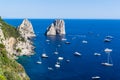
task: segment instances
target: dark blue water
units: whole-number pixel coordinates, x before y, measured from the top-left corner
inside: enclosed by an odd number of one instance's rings
[[[99,80],[119,80],[120,78],[120,20],[77,20],[79,19],[73,20],[65,20],[66,30],[66,35],[67,41],[71,42],[71,44],[65,44],[65,42],[60,40],[64,36],[60,36],[48,37],[44,36],[44,33],[46,29],[54,20],[50,19],[32,19],[30,20],[32,23],[37,37],[33,39],[34,45],[36,47],[35,50],[35,55],[29,57],[25,56],[20,57],[18,61],[19,63],[23,65],[25,69],[31,80],[91,80],[91,77],[94,76],[99,76],[102,78]],[[104,51],[105,48],[109,48],[113,49],[113,53],[112,51],[111,55],[113,63],[113,67],[109,67],[101,65],[102,62],[106,62],[107,59],[107,55]],[[23,21],[20,19],[5,19],[5,21],[12,25],[16,26],[21,25],[19,24]],[[42,64],[36,64],[36,63],[43,52],[47,52],[45,53],[50,57],[47,59],[42,59]],[[65,57],[63,58],[65,59],[59,63],[61,63],[61,67],[58,69],[54,66],[59,56]],[[103,41],[105,37],[105,36],[110,35],[114,37],[110,43],[106,43]],[[76,51],[77,51],[81,53],[82,55],[81,57],[77,57],[72,54]],[[96,52],[101,53],[101,56],[94,56],[95,51]],[[56,49],[57,47],[59,54],[57,55],[53,54]],[[87,40],[88,42],[88,44],[84,44],[83,45],[82,40]],[[53,69],[53,71],[48,70],[48,67],[52,67]],[[46,42],[46,38],[50,40],[50,42]],[[68,64],[66,61],[68,58],[70,61]],[[58,45],[61,45],[59,48]]]

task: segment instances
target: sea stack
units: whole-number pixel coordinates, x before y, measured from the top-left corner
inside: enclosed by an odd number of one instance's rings
[[[58,19],[56,19],[47,29],[45,33],[45,35],[49,36],[56,35],[65,35],[66,34],[65,29],[65,24],[64,20]]]
[[[32,44],[31,38],[35,37],[36,36],[34,32],[33,27],[31,23],[28,19],[24,19],[22,23],[18,28],[18,30],[22,38],[20,42],[19,40],[16,45],[16,48],[21,50],[21,53],[18,55],[32,55],[34,52],[33,48],[34,50],[34,46]]]
[[[27,38],[35,37],[35,36],[32,24],[31,23],[28,19],[24,19],[22,23],[18,28],[18,30],[22,37]]]

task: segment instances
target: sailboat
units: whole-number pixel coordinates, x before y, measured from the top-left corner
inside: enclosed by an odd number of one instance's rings
[[[41,58],[39,58],[39,61],[38,59],[37,64],[42,64]]]
[[[56,50],[54,53],[54,54],[58,54],[57,47]]]
[[[107,62],[101,63],[102,65],[107,66],[113,66],[112,59],[110,64],[110,62],[111,56],[110,58],[110,53],[107,53]]]
[[[48,56],[45,52],[45,49],[41,56],[43,58],[48,58]]]

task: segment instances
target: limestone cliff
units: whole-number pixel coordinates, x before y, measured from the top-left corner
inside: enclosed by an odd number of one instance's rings
[[[26,74],[24,69],[20,64],[15,61],[16,54],[17,56],[19,52],[19,56],[22,51],[22,49],[18,49],[16,45],[18,44],[18,42],[24,43],[23,39],[24,39],[20,34],[18,30],[14,27],[8,24],[0,18],[0,80],[30,80],[29,78]]]
[[[28,19],[24,19],[22,23],[18,28],[18,30],[20,33],[20,34],[24,40],[25,41],[21,41],[19,40],[16,44],[16,49],[20,49],[21,51],[19,55],[29,55],[33,54],[34,45],[33,47],[32,43],[30,39],[31,39],[31,38],[36,36],[34,33],[33,27],[31,23]]]
[[[18,30],[23,38],[27,39],[28,38],[34,37],[35,36],[32,24],[31,23],[28,19],[24,19],[22,23],[18,28]]]
[[[45,35],[58,35],[56,34],[61,35],[62,35],[66,34],[65,29],[65,24],[64,20],[63,20],[58,19],[54,21],[47,29],[45,33]]]

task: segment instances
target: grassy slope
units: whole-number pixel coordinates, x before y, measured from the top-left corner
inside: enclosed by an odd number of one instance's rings
[[[1,27],[3,31],[3,33],[6,39],[7,36],[7,38],[11,37],[15,37],[16,38],[20,36],[20,35],[16,28],[8,24],[0,18],[0,22],[2,25],[2,27]]]
[[[30,79],[26,76],[27,77],[21,77],[24,75],[20,76],[21,73],[25,73],[25,72],[22,66],[14,60],[9,58],[8,58],[7,54],[8,54],[6,50],[5,49],[4,45],[2,44],[0,44],[0,80],[28,80]],[[5,38],[10,38],[11,37],[18,38],[20,35],[18,31],[13,27],[6,23],[0,18],[0,22],[2,25],[2,27],[1,27],[3,31]]]

